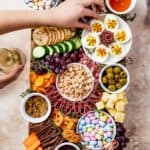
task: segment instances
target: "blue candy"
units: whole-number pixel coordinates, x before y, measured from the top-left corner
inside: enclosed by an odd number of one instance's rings
[[[90,141],[90,145],[94,146],[97,145],[97,141]]]
[[[85,125],[86,124],[85,120],[81,120],[80,123],[81,125]]]
[[[103,121],[99,121],[100,126],[103,127],[105,126],[105,123]]]

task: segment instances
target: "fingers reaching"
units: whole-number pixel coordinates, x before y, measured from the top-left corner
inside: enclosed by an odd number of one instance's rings
[[[100,7],[102,6],[102,0],[82,0],[81,3],[85,6],[83,7],[87,7],[90,6],[94,4]]]
[[[88,24],[81,22],[77,22],[76,25],[77,28],[83,28],[81,29],[91,30],[91,28]]]
[[[84,10],[84,14],[83,15],[87,17],[91,17],[97,19],[99,18],[99,15],[95,12],[87,8]]]

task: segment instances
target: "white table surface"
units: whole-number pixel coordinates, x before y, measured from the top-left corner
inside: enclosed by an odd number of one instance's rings
[[[29,87],[28,80],[29,70],[30,50],[30,44],[31,46],[30,39],[30,30],[23,30],[21,31],[13,32],[8,34],[2,35],[0,35],[0,48],[10,48],[8,49],[14,48],[18,48],[22,50],[25,54],[27,58],[27,62],[24,70],[16,81],[12,83],[8,86],[0,91],[0,150],[24,150],[24,148],[22,142],[27,135],[28,131],[28,124],[22,117],[20,113],[20,104],[21,98],[19,95]],[[0,0],[2,1],[0,5],[0,10],[5,9],[27,9],[29,8],[25,5],[23,0],[3,0],[5,1]]]

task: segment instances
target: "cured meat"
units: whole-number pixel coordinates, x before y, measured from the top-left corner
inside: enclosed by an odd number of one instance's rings
[[[53,109],[58,109],[64,113],[64,114],[71,115],[71,114],[82,115],[94,109],[95,109],[95,103],[100,100],[99,99],[101,96],[101,92],[98,90],[94,89],[92,93],[91,93],[89,97],[87,97],[84,101],[80,102],[82,101],[76,102],[71,102],[61,97],[61,96],[57,90],[58,89],[54,86],[52,86],[48,89],[47,90],[47,94],[46,94],[49,99],[50,99],[52,106]],[[55,95],[53,94],[54,92],[55,94]]]
[[[110,31],[105,30],[105,32],[104,30],[100,36],[101,41],[104,45],[108,46],[110,44],[114,42],[114,34]]]

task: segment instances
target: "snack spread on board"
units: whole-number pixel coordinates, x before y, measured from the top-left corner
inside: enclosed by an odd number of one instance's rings
[[[130,140],[126,136],[125,129],[123,125],[125,117],[125,107],[128,102],[125,91],[129,83],[129,73],[125,66],[122,65],[120,61],[123,60],[130,51],[132,43],[132,33],[127,23],[120,17],[112,13],[107,14],[100,14],[99,19],[92,19],[87,22],[91,27],[91,31],[83,30],[82,32],[71,28],[49,27],[40,27],[32,30],[32,52],[30,78],[30,83],[31,95],[32,92],[43,95],[50,103],[51,110],[48,117],[43,121],[39,121],[40,123],[30,121],[29,128],[29,136],[22,142],[27,150],[103,150],[122,150]],[[43,97],[35,96],[29,98],[25,104],[25,110],[28,115],[34,118],[42,117],[48,110],[48,104]],[[61,1],[48,0],[32,1],[26,0],[25,2],[31,7],[35,9],[48,9],[57,5]],[[123,2],[119,3],[113,0],[109,0],[109,3],[113,9],[119,12],[127,10],[130,6],[131,1],[120,0]]]

